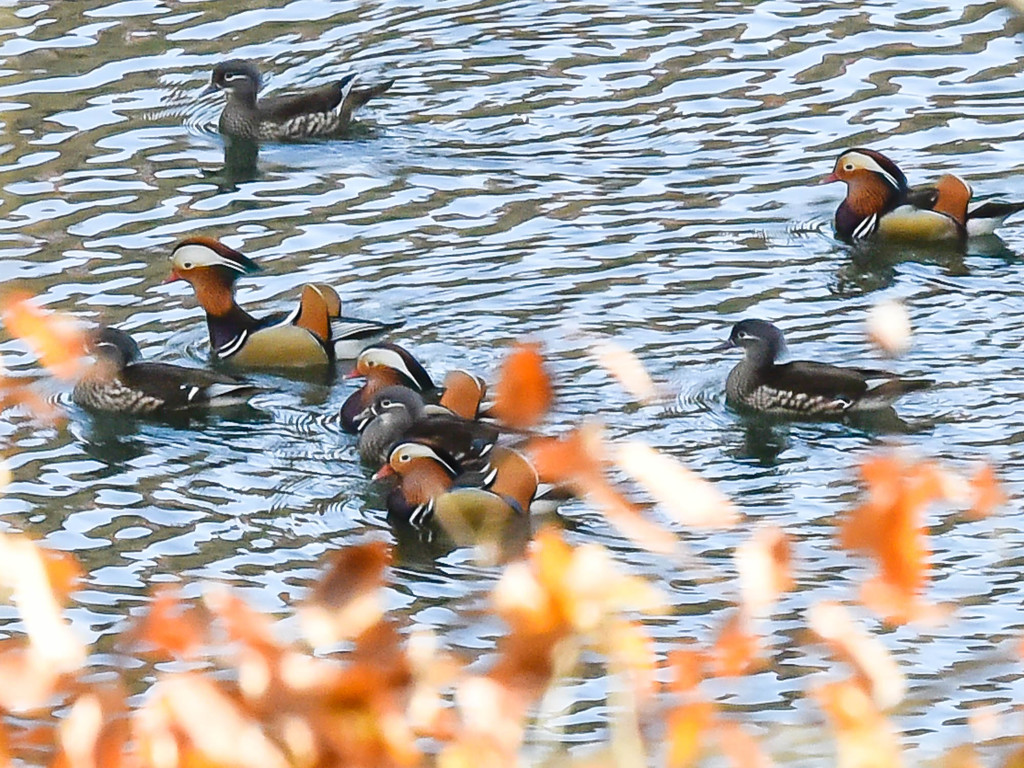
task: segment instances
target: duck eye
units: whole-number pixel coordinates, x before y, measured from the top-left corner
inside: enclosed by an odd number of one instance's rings
[[[388,399],[385,399],[380,402],[381,407],[385,408],[389,408],[393,405],[392,401]]]
[[[182,269],[188,270],[192,269],[194,265],[191,261],[186,261],[182,263]]]
[[[844,171],[851,172],[855,170],[855,166],[851,163],[848,163],[843,166]]]
[[[411,457],[407,454],[403,454],[399,456],[399,461],[405,463],[409,462]]]

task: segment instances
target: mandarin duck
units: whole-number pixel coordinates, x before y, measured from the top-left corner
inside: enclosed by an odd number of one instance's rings
[[[387,386],[400,385],[408,387],[419,393],[429,402],[437,402],[446,409],[466,419],[476,420],[480,414],[481,406],[486,393],[486,385],[480,378],[461,370],[452,371],[446,376],[443,388],[437,387],[423,366],[409,351],[397,344],[379,343],[365,348],[360,354],[353,369],[345,378],[365,377],[367,383],[347,398],[340,411],[340,422],[343,429],[351,433],[359,432],[354,416],[368,408],[376,392]]]
[[[903,173],[896,164],[877,151],[863,148],[853,148],[840,155],[831,174],[822,183],[841,181],[847,185],[847,195],[835,213],[835,228],[838,236],[848,242],[859,242],[876,235],[889,240],[928,242],[956,241],[971,236],[991,234],[1009,215],[1024,210],[1024,203],[987,202],[971,207],[970,203],[973,193],[969,184],[955,175],[945,174],[935,184],[911,189]]]
[[[387,496],[388,518],[398,524],[421,528],[436,518],[449,530],[471,519],[489,518],[493,521],[526,518],[537,489],[538,480],[536,471],[527,459],[514,450],[498,446],[493,449],[486,465],[471,473],[464,473],[461,466],[440,448],[418,441],[403,441],[392,448],[388,462],[375,474],[374,480],[397,474],[400,483]],[[480,527],[477,522],[470,527]]]
[[[389,459],[391,447],[398,441],[416,440],[441,449],[462,466],[466,467],[488,455],[498,439],[498,429],[491,424],[466,419],[440,405],[427,405],[418,391],[399,385],[391,385],[376,392],[369,406],[355,417],[359,434],[358,448],[362,462],[379,467]]]
[[[76,404],[93,411],[147,416],[242,405],[263,389],[222,373],[164,363],[143,361],[139,347],[129,334],[117,329],[104,327],[89,333],[85,349],[97,359],[73,388],[72,399]]]
[[[365,383],[345,400],[339,412],[340,423],[343,430],[355,434],[359,432],[356,416],[369,407],[375,394],[385,387],[400,385],[414,390],[428,399],[436,399],[438,389],[425,369],[408,350],[398,344],[382,342],[365,347],[358,356],[353,370],[346,374],[346,378],[365,377]]]
[[[256,64],[251,60],[233,59],[214,66],[209,86],[200,95],[222,90],[227,94],[227,102],[219,118],[219,131],[225,135],[254,140],[276,141],[332,138],[344,133],[352,121],[353,113],[371,99],[384,93],[395,81],[390,80],[362,88],[355,88],[357,75],[351,72],[336,81],[313,89],[256,99],[263,82]]]
[[[260,271],[257,264],[237,251],[210,237],[194,237],[178,242],[171,255],[172,271],[166,282],[185,280],[192,285],[199,303],[206,313],[212,355],[215,360],[246,368],[307,368],[332,365],[336,360],[355,357],[362,348],[385,332],[401,325],[345,317],[341,315],[341,302],[335,290],[326,284],[312,283],[304,285],[298,306],[291,312],[276,313],[261,319],[254,318],[237,304],[234,297],[234,283],[240,276]]]
[[[728,403],[738,409],[791,418],[837,418],[845,415],[888,408],[899,396],[931,386],[931,382],[923,379],[903,379],[885,371],[840,367],[822,363],[797,361],[780,364],[775,361],[788,350],[782,332],[770,322],[754,319],[748,319],[735,324],[728,341],[715,349],[742,347],[745,351],[744,359],[731,370],[726,381],[726,398]],[[872,380],[881,382],[871,387]]]

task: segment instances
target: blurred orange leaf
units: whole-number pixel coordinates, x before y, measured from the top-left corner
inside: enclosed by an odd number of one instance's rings
[[[975,519],[987,516],[1008,500],[991,464],[983,464],[970,479],[971,503],[970,516]]]
[[[3,320],[10,333],[26,342],[47,369],[57,376],[68,379],[76,377],[80,369],[81,359],[84,354],[84,335],[71,320],[59,314],[45,311],[35,305],[30,294],[23,292],[13,292],[6,295],[0,303]]]
[[[666,663],[673,673],[673,679],[670,686],[671,690],[677,693],[688,693],[694,690],[706,678],[706,670],[711,658],[705,650],[694,648],[677,648],[670,651],[667,656]]]
[[[723,624],[711,652],[711,668],[714,675],[720,677],[728,677],[741,676],[752,672],[760,662],[758,658],[761,643],[760,638],[749,630],[747,619],[742,611],[736,611]]]
[[[884,709],[895,707],[903,698],[906,692],[906,682],[901,670],[879,639],[864,632],[853,620],[846,608],[835,602],[824,602],[813,605],[808,611],[808,622],[810,629],[822,639],[836,657],[845,661],[853,667],[855,679],[871,697],[877,707]]]
[[[386,567],[390,560],[390,549],[385,542],[373,542],[342,549],[331,556],[326,574],[321,577],[313,591],[300,610],[300,616],[305,634],[313,645],[328,645],[357,636],[377,622],[382,617],[384,608],[380,593]]]
[[[495,401],[491,412],[504,424],[515,429],[527,429],[539,423],[550,407],[552,399],[552,387],[544,365],[544,361],[538,344],[517,344],[503,362],[495,390]]]
[[[668,768],[687,768],[694,765],[700,756],[704,741],[704,734],[709,731],[713,721],[714,709],[711,704],[704,702],[693,702],[684,704],[672,710],[666,718],[667,764]]]
[[[163,585],[157,589],[145,615],[134,634],[136,640],[153,645],[156,652],[180,658],[191,656],[206,640],[206,631],[207,623],[197,617],[197,607],[182,601],[178,587],[171,585]]]
[[[853,681],[843,681],[822,685],[814,692],[816,697],[828,716],[836,736],[837,755],[839,768],[897,768],[901,766],[900,749],[889,722],[878,710],[863,689]]]
[[[735,557],[743,608],[749,615],[758,616],[769,613],[782,592],[792,589],[791,561],[792,557],[790,539],[780,528],[773,526],[758,529],[752,538],[737,547]]]
[[[209,590],[204,596],[204,603],[222,622],[230,639],[251,649],[276,655],[282,648],[274,637],[273,626],[269,618],[255,611],[239,597],[225,587],[219,586]]]
[[[916,607],[927,578],[929,550],[922,518],[925,507],[932,501],[945,497],[950,485],[939,468],[931,462],[907,462],[896,456],[869,458],[861,464],[861,474],[867,485],[867,500],[849,514],[843,522],[840,533],[840,546],[863,552],[871,556],[879,566],[878,589],[869,589],[867,599],[890,620],[903,621],[917,613]]]
[[[167,765],[168,749],[178,757],[172,765],[229,768],[255,766],[262,768],[289,768],[290,763],[278,746],[267,737],[260,725],[213,681],[199,674],[187,673],[163,677],[153,686],[150,697],[136,719],[136,737],[140,744],[143,765],[158,768]]]
[[[471,743],[484,750],[482,754],[494,761],[491,765],[502,765],[515,766],[524,731],[524,718],[528,701],[516,690],[500,683],[492,676],[471,676],[461,681],[456,691],[456,700],[465,725],[465,732],[460,742],[463,747]],[[456,762],[457,746],[447,756],[443,763],[453,765],[464,765],[463,759]],[[468,768],[475,768],[478,762]]]
[[[608,520],[625,535],[644,548],[657,553],[668,554],[675,550],[676,539],[670,532],[642,517],[640,509],[621,494],[607,479],[604,474],[606,447],[603,440],[603,429],[599,424],[591,422],[558,438],[536,438],[526,448],[542,482],[568,485],[578,495],[585,496],[598,505]]]
[[[774,764],[770,757],[763,751],[756,740],[736,723],[731,721],[719,721],[718,726],[718,740],[723,752],[735,768],[771,768]]]
[[[683,525],[702,528],[730,527],[736,523],[738,514],[732,502],[713,485],[672,458],[639,441],[626,441],[619,444],[616,455],[619,466],[641,484],[663,507],[672,517]]]
[[[592,345],[593,352],[600,365],[620,382],[623,388],[638,401],[642,403],[650,403],[659,400],[658,389],[645,367],[635,353],[614,342],[606,340]]]
[[[674,535],[664,528],[644,518],[639,508],[628,500],[602,476],[596,483],[589,487],[587,495],[598,505],[605,516],[619,531],[640,546],[652,552],[668,555],[674,552],[677,543]]]
[[[656,689],[655,682],[656,661],[653,642],[638,622],[619,621],[612,623],[606,635],[605,645],[612,660],[612,668],[620,674],[624,673],[631,684],[635,700],[642,704],[651,698]]]
[[[63,678],[61,673],[49,660],[42,656],[31,647],[16,641],[8,640],[0,643],[0,708],[12,712],[23,712],[38,709],[50,702]]]
[[[48,580],[55,595],[60,601],[64,602],[70,594],[76,590],[83,575],[82,567],[75,556],[71,553],[49,549],[40,548],[39,551],[42,557],[44,569]]]
[[[13,599],[23,620],[33,653],[53,667],[54,673],[65,672],[75,669],[85,660],[86,650],[83,644],[75,637],[63,615],[61,606],[64,596],[61,592],[74,580],[71,576],[73,558],[69,555],[57,556],[46,556],[41,549],[26,537],[15,534],[0,534],[0,583],[8,586],[13,592]],[[59,583],[55,586],[51,581],[51,573],[55,573]]]
[[[604,450],[602,438],[603,429],[600,424],[590,422],[557,438],[538,438],[531,440],[527,448],[530,459],[537,470],[541,483],[572,484],[581,494],[586,492],[586,486],[603,472]]]
[[[129,722],[125,716],[124,692],[118,687],[95,687],[77,699],[67,715],[61,722],[59,728],[60,752],[51,768],[117,768],[136,764],[127,756],[126,747],[129,737]]]
[[[981,760],[976,748],[972,745],[966,744],[954,748],[948,751],[938,763],[939,768],[984,768],[984,764]]]

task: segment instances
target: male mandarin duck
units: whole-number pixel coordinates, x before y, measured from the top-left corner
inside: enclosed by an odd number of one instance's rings
[[[86,348],[96,359],[73,389],[72,398],[76,404],[93,411],[148,416],[241,405],[263,390],[246,382],[220,373],[164,363],[142,361],[139,347],[129,334],[121,330],[105,327],[92,332],[87,339]]]
[[[528,460],[516,451],[501,447],[494,447],[487,465],[477,472],[466,474],[455,460],[440,448],[421,442],[410,441],[398,443],[391,451],[388,462],[374,475],[375,479],[397,474],[400,483],[387,495],[388,516],[396,523],[422,528],[437,516],[442,522],[482,517],[495,519],[526,518],[537,489],[537,473]]]
[[[237,304],[234,297],[234,283],[241,275],[258,272],[258,265],[237,251],[210,237],[193,237],[176,244],[172,256],[172,271],[166,281],[185,280],[192,285],[199,303],[206,312],[212,356],[216,360],[247,368],[305,368],[331,365],[338,359],[352,358],[365,346],[388,330],[398,327],[401,323],[382,323],[341,316],[341,302],[335,290],[326,284],[313,283],[303,286],[300,302],[294,310],[256,319]]]
[[[353,434],[360,432],[355,417],[369,407],[376,393],[386,387],[400,385],[414,390],[427,398],[434,398],[438,390],[428,372],[410,352],[398,344],[383,342],[367,346],[360,352],[353,369],[345,378],[365,377],[365,383],[348,397],[342,406],[339,415],[342,429]]]
[[[437,402],[450,411],[469,420],[474,420],[478,417],[486,391],[486,385],[480,378],[461,370],[452,371],[446,377],[443,388],[437,387],[424,367],[409,351],[397,344],[381,343],[366,347],[360,354],[353,369],[346,378],[365,377],[366,381],[363,386],[347,398],[340,411],[340,424],[345,431],[356,434],[359,430],[354,417],[369,407],[375,394],[385,387],[399,385],[409,387],[422,395],[427,402]]]
[[[792,418],[840,418],[846,415],[888,408],[899,396],[931,386],[931,381],[920,379],[903,379],[884,371],[840,367],[823,363],[796,361],[782,364],[775,362],[787,349],[782,332],[770,322],[748,318],[734,325],[728,341],[717,349],[741,347],[745,350],[744,359],[731,370],[726,383],[726,397],[729,404],[739,409]],[[871,386],[872,380],[882,382]]]
[[[499,430],[491,424],[467,419],[440,405],[427,405],[419,392],[401,385],[391,385],[376,392],[369,406],[355,417],[359,434],[358,448],[362,462],[379,467],[388,460],[391,447],[400,440],[416,440],[440,448],[462,466],[466,466],[487,456],[498,440]]]
[[[858,242],[876,235],[891,240],[934,242],[961,240],[969,236],[991,234],[1009,215],[1024,210],[1024,203],[987,202],[973,207],[969,206],[973,193],[969,184],[953,174],[942,175],[934,185],[911,189],[903,172],[889,159],[877,151],[863,148],[854,148],[844,152],[837,160],[833,171],[822,183],[841,181],[847,185],[847,195],[835,213],[835,227],[838,237],[849,242]]]
[[[371,99],[384,93],[395,81],[390,80],[362,88],[355,88],[357,76],[351,72],[333,83],[298,92],[256,99],[263,81],[254,61],[234,59],[217,64],[212,72],[210,85],[203,91],[203,95],[221,89],[227,94],[227,101],[219,120],[219,129],[222,134],[258,141],[301,140],[329,138],[343,134],[352,122],[353,113]]]

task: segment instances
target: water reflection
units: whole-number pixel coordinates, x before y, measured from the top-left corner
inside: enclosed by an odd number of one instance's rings
[[[752,460],[763,466],[773,466],[777,464],[782,453],[792,447],[793,440],[813,437],[812,431],[819,426],[823,437],[836,430],[846,429],[868,436],[879,436],[908,435],[926,431],[934,425],[929,420],[916,420],[912,423],[900,417],[893,407],[883,409],[851,413],[841,420],[819,420],[809,419],[795,422],[791,419],[764,414],[736,413],[735,417],[741,422],[743,439],[741,445],[733,454],[739,460]],[[800,426],[801,438],[794,438],[792,433],[796,425]]]
[[[259,176],[258,162],[259,158],[259,144],[252,140],[238,137],[224,136],[224,162],[221,168],[214,171],[204,172],[206,176],[218,182],[218,191],[223,192],[233,192],[237,190],[239,184],[256,180]]]
[[[269,424],[273,422],[273,414],[253,404],[247,403],[211,410],[195,409],[171,412],[152,418],[140,418],[129,415],[104,413],[92,414],[80,409],[75,409],[72,414],[76,438],[81,441],[84,449],[91,457],[111,466],[123,465],[147,453],[149,441],[140,438],[142,432],[151,431],[155,434],[170,430],[182,430],[181,439],[187,439],[187,431],[205,431],[225,423],[238,424]]]
[[[908,263],[930,264],[940,267],[944,275],[951,277],[966,277],[972,273],[967,260],[975,256],[993,259],[1014,260],[1018,256],[1003,239],[996,235],[971,238],[965,242],[907,243],[903,242],[867,241],[839,248],[840,252],[847,254],[847,258],[838,271],[834,283],[835,294],[847,296],[868,293],[890,287],[895,283],[900,274],[899,266]]]
[[[1011,200],[1024,167],[1019,26],[996,3],[938,6],[929,0],[834,3],[561,3],[461,0],[443,3],[280,2],[263,9],[234,3],[176,3],[42,2],[0,8],[0,99],[7,110],[0,182],[0,271],[58,309],[138,330],[160,360],[206,362],[205,330],[190,297],[155,288],[167,274],[168,245],[192,233],[233,239],[267,268],[240,287],[240,304],[286,311],[307,281],[337,286],[351,315],[407,321],[396,340],[421,352],[433,372],[458,368],[491,373],[512,339],[543,341],[559,388],[550,431],[566,430],[592,414],[614,435],[633,435],[672,453],[736,498],[748,521],[770,518],[799,536],[800,588],[781,605],[777,647],[794,635],[806,604],[853,594],[850,560],[834,548],[832,522],[856,500],[856,461],[894,435],[913,452],[957,464],[988,455],[1017,495],[1024,486],[1022,340],[1024,333],[1024,224],[1011,218],[1001,240],[970,241],[965,252],[857,252],[826,237],[838,196],[810,185],[848,145],[879,146],[930,178],[967,168],[977,188]],[[314,556],[368,536],[389,536],[382,499],[331,420],[350,390],[336,379],[305,383],[261,374],[263,416],[216,419],[198,425],[100,425],[72,408],[70,434],[52,435],[10,412],[2,422],[14,476],[3,523],[20,528],[29,517],[51,544],[89,556],[91,596],[76,619],[103,638],[150,583],[186,575],[228,579],[269,612],[301,597]],[[704,354],[736,319],[755,312],[792,332],[802,356],[877,366],[862,333],[867,309],[877,297],[903,299],[916,326],[915,343],[899,369],[925,371],[941,385],[900,403],[899,416],[910,426],[748,424],[720,403],[729,362]],[[1004,628],[1018,624],[1017,608],[999,592],[1017,581],[1024,533],[1006,516],[942,529],[935,561],[950,564],[936,589],[946,601],[972,594],[987,610],[966,612],[932,634],[892,633],[882,638],[908,669],[917,708],[896,714],[901,731],[934,730],[936,707],[970,707],[984,695],[1024,701],[1020,670],[992,658]],[[281,84],[310,85],[351,69],[400,75],[393,89],[363,110],[355,133],[344,141],[242,147],[212,135],[222,100],[194,103],[197,87],[228,54],[272,62]],[[658,654],[718,623],[735,593],[730,554],[748,532],[684,534],[691,552],[687,564],[652,557],[605,523],[589,503],[574,500],[560,511],[572,541],[605,543],[623,564],[662,585],[673,609],[659,624]],[[396,612],[480,653],[492,638],[445,603],[473,603],[487,586],[465,552],[422,551],[400,539],[400,554],[418,567],[396,569]],[[727,695],[764,729],[769,752],[791,756],[793,724],[818,722],[803,696],[819,666],[795,643],[776,668]],[[675,411],[638,407],[580,352],[579,328],[634,349],[658,380],[685,394]],[[15,376],[36,366],[23,347],[4,338],[0,353]],[[808,738],[789,765],[820,765],[832,758],[828,747]],[[601,730],[604,712],[583,706],[569,718],[579,732]],[[926,762],[944,745],[918,739],[907,760]],[[946,740],[969,740],[966,728],[943,726]],[[691,569],[714,570],[713,578],[690,579]]]

